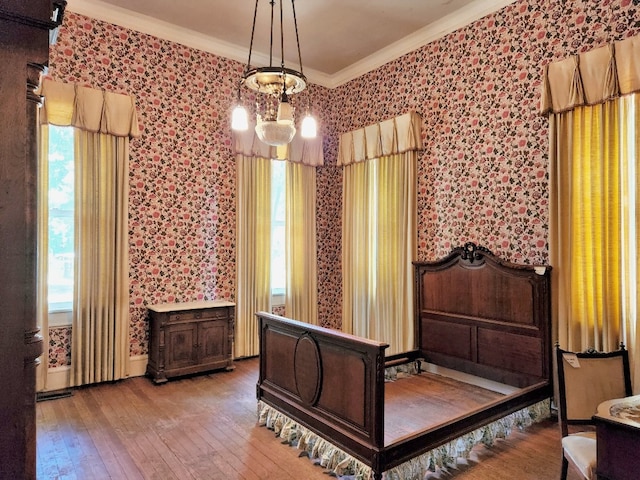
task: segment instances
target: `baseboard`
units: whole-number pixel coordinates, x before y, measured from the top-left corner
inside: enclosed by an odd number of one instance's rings
[[[43,390],[47,392],[61,390],[69,388],[70,380],[70,366],[61,366],[63,367],[49,368],[47,374],[46,389]]]
[[[68,397],[73,395],[73,392],[71,388],[67,388],[65,389],[61,389],[49,391],[41,391],[36,393],[36,401],[41,402],[49,400],[53,400]]]
[[[50,368],[47,373],[47,386],[44,391],[48,392],[65,389],[69,388],[70,380],[70,366],[61,366],[63,367]],[[129,373],[128,377],[135,377],[145,375],[148,358],[148,355],[141,355],[137,356],[129,357]]]
[[[146,368],[148,361],[148,355],[140,355],[138,356],[133,356],[129,358],[129,377],[145,376]]]

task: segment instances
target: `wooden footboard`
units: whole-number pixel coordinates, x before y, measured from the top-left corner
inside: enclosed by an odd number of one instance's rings
[[[283,412],[311,430],[316,432],[374,469],[378,467],[371,460],[378,458],[384,443],[384,365],[386,344],[365,339],[266,313],[262,312],[256,314],[259,322],[260,342],[260,372],[257,388],[258,399]]]

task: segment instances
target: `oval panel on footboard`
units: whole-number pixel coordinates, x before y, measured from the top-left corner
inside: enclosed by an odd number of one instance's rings
[[[304,335],[297,341],[294,357],[294,374],[296,386],[301,400],[308,405],[315,405],[321,392],[322,376],[322,364],[317,344],[314,339],[308,335]]]

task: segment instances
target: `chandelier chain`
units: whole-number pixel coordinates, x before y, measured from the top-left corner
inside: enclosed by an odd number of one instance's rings
[[[295,4],[294,0],[291,0],[292,4],[292,8],[296,38],[297,50],[299,61],[299,63],[300,73],[304,75],[302,64],[299,37],[298,30],[296,13],[295,8]]]
[[[255,4],[253,21],[252,28],[250,43],[248,58],[247,65],[245,69],[245,72],[250,70],[252,52],[253,48],[254,37],[255,31],[256,22],[257,14],[258,0],[256,0]]]
[[[271,0],[270,2],[271,6],[271,15],[270,36],[270,43],[269,66],[272,67],[273,65],[273,34],[274,16],[274,12],[275,0]],[[281,35],[282,37],[282,33],[281,31]]]
[[[280,0],[280,27],[281,33],[280,37],[281,55],[281,68],[285,69],[284,54],[284,34],[283,27],[284,29],[283,16],[283,11],[282,0]]]

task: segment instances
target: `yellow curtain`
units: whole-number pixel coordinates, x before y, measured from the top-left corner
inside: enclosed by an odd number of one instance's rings
[[[390,346],[386,353],[392,355],[414,349],[413,276],[413,261],[417,254],[417,153],[421,148],[421,118],[415,111],[341,135],[339,148],[338,165],[343,165],[342,226],[343,311],[342,328],[345,332],[388,343]]]
[[[129,149],[128,138],[77,130],[75,136],[75,238],[74,301],[72,317],[72,348],[71,385],[75,386],[124,378],[128,375],[129,343],[128,217],[128,166]]]
[[[623,192],[623,237],[622,271],[623,285],[622,320],[622,337],[630,352],[630,358],[632,381],[635,393],[640,393],[640,321],[638,313],[640,302],[640,211],[638,204],[640,197],[640,169],[637,164],[640,159],[640,93],[622,98],[622,118],[634,124],[632,127],[623,129],[621,133],[623,149],[621,153],[625,167],[623,174],[624,183]]]
[[[255,313],[259,311],[271,312],[270,263],[271,239],[271,159],[236,154],[237,165],[236,252],[237,275],[236,282],[236,304],[235,357],[245,357],[259,355],[259,343],[257,323]]]
[[[291,318],[313,324],[318,324],[317,305],[317,272],[316,237],[316,171],[315,167],[292,162],[286,162],[286,237],[285,241],[287,282],[286,283],[285,306],[286,315]]]
[[[399,353],[414,349],[413,286],[413,270],[412,261],[417,257],[417,151],[410,151],[404,153],[379,159],[378,190],[378,216],[377,281],[376,309],[385,328],[384,334],[381,338],[389,338],[390,353]]]
[[[359,163],[353,163],[343,168],[342,220],[342,244],[343,310],[342,329],[345,333],[355,334],[368,338],[373,338],[370,328],[375,322],[370,318],[373,314],[371,305],[372,295],[370,291],[372,273],[369,258],[371,254],[375,249],[373,230],[374,220],[368,209],[375,194],[374,187],[375,161]]]
[[[41,93],[45,99],[40,119],[41,123],[75,127],[74,138],[75,197],[74,294],[72,317],[72,325],[70,385],[75,386],[97,382],[116,380],[128,376],[129,344],[128,209],[129,139],[140,135],[134,98],[128,95],[113,93],[73,84],[56,82],[46,77],[42,83]],[[38,295],[41,320],[45,326],[46,290],[42,285]],[[41,166],[41,173],[45,171],[46,160],[45,147],[47,129],[43,127]],[[39,232],[40,253],[46,245],[45,232]],[[41,266],[39,274],[41,282],[46,282],[45,267]],[[44,212],[40,212],[40,229],[45,229]],[[40,182],[41,194],[46,194],[48,186]],[[38,207],[45,208],[47,204],[41,201]]]
[[[396,354],[414,349],[412,265],[417,252],[416,204],[417,200],[417,152],[411,151],[364,162],[350,164],[344,168],[343,203],[343,331],[390,344],[387,354]]]
[[[640,36],[635,36],[572,56],[545,66],[542,84],[540,111],[550,117],[550,251],[554,280],[554,334],[565,349],[580,350],[590,347],[607,350],[617,348],[618,342],[623,341],[629,347],[634,384],[640,389],[640,354],[635,354],[638,344],[638,267],[637,198],[639,185],[636,164],[638,157],[638,94],[640,87]]]
[[[633,307],[633,314],[626,315],[625,333],[629,349],[633,351],[631,360],[632,366],[632,383],[635,387],[635,393],[640,392],[640,320],[637,309],[640,304],[640,289],[637,284],[628,283],[627,290],[635,292],[635,300],[631,294],[629,300],[628,311]],[[640,195],[638,191],[640,184],[640,170],[637,166],[640,155],[640,144],[638,132],[640,128],[640,95],[633,95],[632,102],[628,101],[624,104],[633,111],[633,116],[636,130],[629,135],[634,141],[629,138],[627,144],[636,161],[629,164],[636,166],[635,170],[630,178],[636,188],[634,193],[633,202],[627,202],[632,205],[635,211],[630,211],[630,218],[635,219],[635,231],[631,232],[628,238],[639,238],[640,210],[637,206]],[[635,249],[628,248],[628,264],[630,269],[634,267],[635,279],[640,273],[640,250],[636,242]]]
[[[554,316],[559,344],[571,350],[583,350],[589,347],[607,351],[615,349],[622,340],[630,350],[632,371],[637,379],[640,372],[640,355],[634,354],[637,347],[638,264],[637,249],[638,242],[636,196],[640,185],[636,168],[638,153],[637,139],[639,130],[637,121],[639,98],[636,94],[592,106],[581,106],[567,112],[550,115],[551,179],[550,251],[554,278]]]
[[[590,107],[579,107],[552,120],[562,141],[554,142],[561,150],[555,152],[552,164],[556,173],[556,196],[553,203],[557,219],[553,222],[556,228],[552,244],[554,272],[557,276],[558,302],[558,340],[570,350],[581,350],[590,346],[602,350],[615,349],[620,339],[619,323],[621,282],[620,277],[621,262],[619,244],[621,221],[621,180],[616,133],[619,128],[617,101]]]

